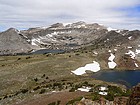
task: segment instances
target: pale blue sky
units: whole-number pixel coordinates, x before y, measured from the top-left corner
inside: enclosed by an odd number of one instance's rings
[[[79,21],[84,21],[88,23],[98,23],[106,25],[104,26],[109,26],[113,28],[116,28],[121,29],[119,28],[128,29],[140,29],[140,0],[90,0],[0,0],[0,31],[2,31],[12,27],[19,29],[26,29],[30,27],[47,26],[58,22],[69,23]]]

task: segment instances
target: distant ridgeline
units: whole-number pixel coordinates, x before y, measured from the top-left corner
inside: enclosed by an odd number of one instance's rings
[[[81,21],[79,22],[67,24],[58,23],[54,24],[49,27],[42,27],[30,28],[27,30],[22,30],[20,31],[16,29],[12,28],[0,33],[0,55],[9,55],[26,54],[55,53],[65,53],[62,51],[78,51],[82,53],[86,53],[90,52],[99,64],[101,64],[101,69],[107,69],[132,70],[136,70],[140,69],[140,40],[140,32],[139,30],[135,30],[131,31],[127,30],[114,29],[96,23],[90,24]]]

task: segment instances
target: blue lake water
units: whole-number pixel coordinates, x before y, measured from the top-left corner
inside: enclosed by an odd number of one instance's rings
[[[122,84],[128,87],[128,88],[132,88],[131,87],[136,85],[139,83],[140,83],[140,71],[136,70],[135,72],[135,70],[127,71],[116,71],[110,70],[112,71],[100,71],[92,75],[92,78],[95,78],[99,80],[103,80],[104,81],[117,83]]]
[[[62,50],[58,49],[59,50],[55,49],[57,50],[45,49],[40,49],[42,50],[37,50],[37,51],[30,53],[33,54],[41,54],[54,53],[64,53],[66,51]]]

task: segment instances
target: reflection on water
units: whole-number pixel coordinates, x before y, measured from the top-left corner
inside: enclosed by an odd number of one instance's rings
[[[132,71],[101,71],[96,73],[92,75],[92,78],[94,78],[105,81],[119,83],[125,85],[130,88],[131,87],[137,85],[139,82],[140,84],[140,71],[136,70],[138,71],[130,70]]]

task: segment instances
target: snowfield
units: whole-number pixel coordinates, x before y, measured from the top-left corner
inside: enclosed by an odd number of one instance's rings
[[[100,69],[100,64],[98,62],[94,61],[92,62],[94,63],[87,64],[83,67],[79,67],[79,68],[73,71],[70,71],[76,75],[81,75],[85,74],[87,70],[94,72],[98,72],[101,68]],[[114,69],[117,65],[115,61],[114,62],[115,57],[116,56],[112,54],[114,53],[110,53],[113,51],[109,50],[107,51],[111,54],[110,55],[108,59],[108,68],[110,69]],[[136,49],[135,52],[134,52],[130,50],[126,53],[124,54],[129,55],[131,55],[129,56],[133,59],[135,59],[136,55],[136,54],[140,54],[140,50],[138,49]],[[135,65],[136,67],[140,67],[139,66],[136,62]],[[126,47],[128,48],[132,48],[134,47],[128,46]],[[97,52],[93,52],[95,54],[99,54]],[[114,51],[117,51],[117,49],[114,49]]]
[[[94,72],[96,72],[100,70],[100,64],[98,62],[94,61],[92,62],[94,63],[87,64],[83,67],[80,67],[74,71],[70,71],[76,75],[81,75],[85,74],[87,70]]]
[[[110,69],[114,69],[117,65],[113,60],[115,59],[115,56],[111,53],[110,52],[110,57],[108,58],[109,62],[108,61],[108,66]]]

